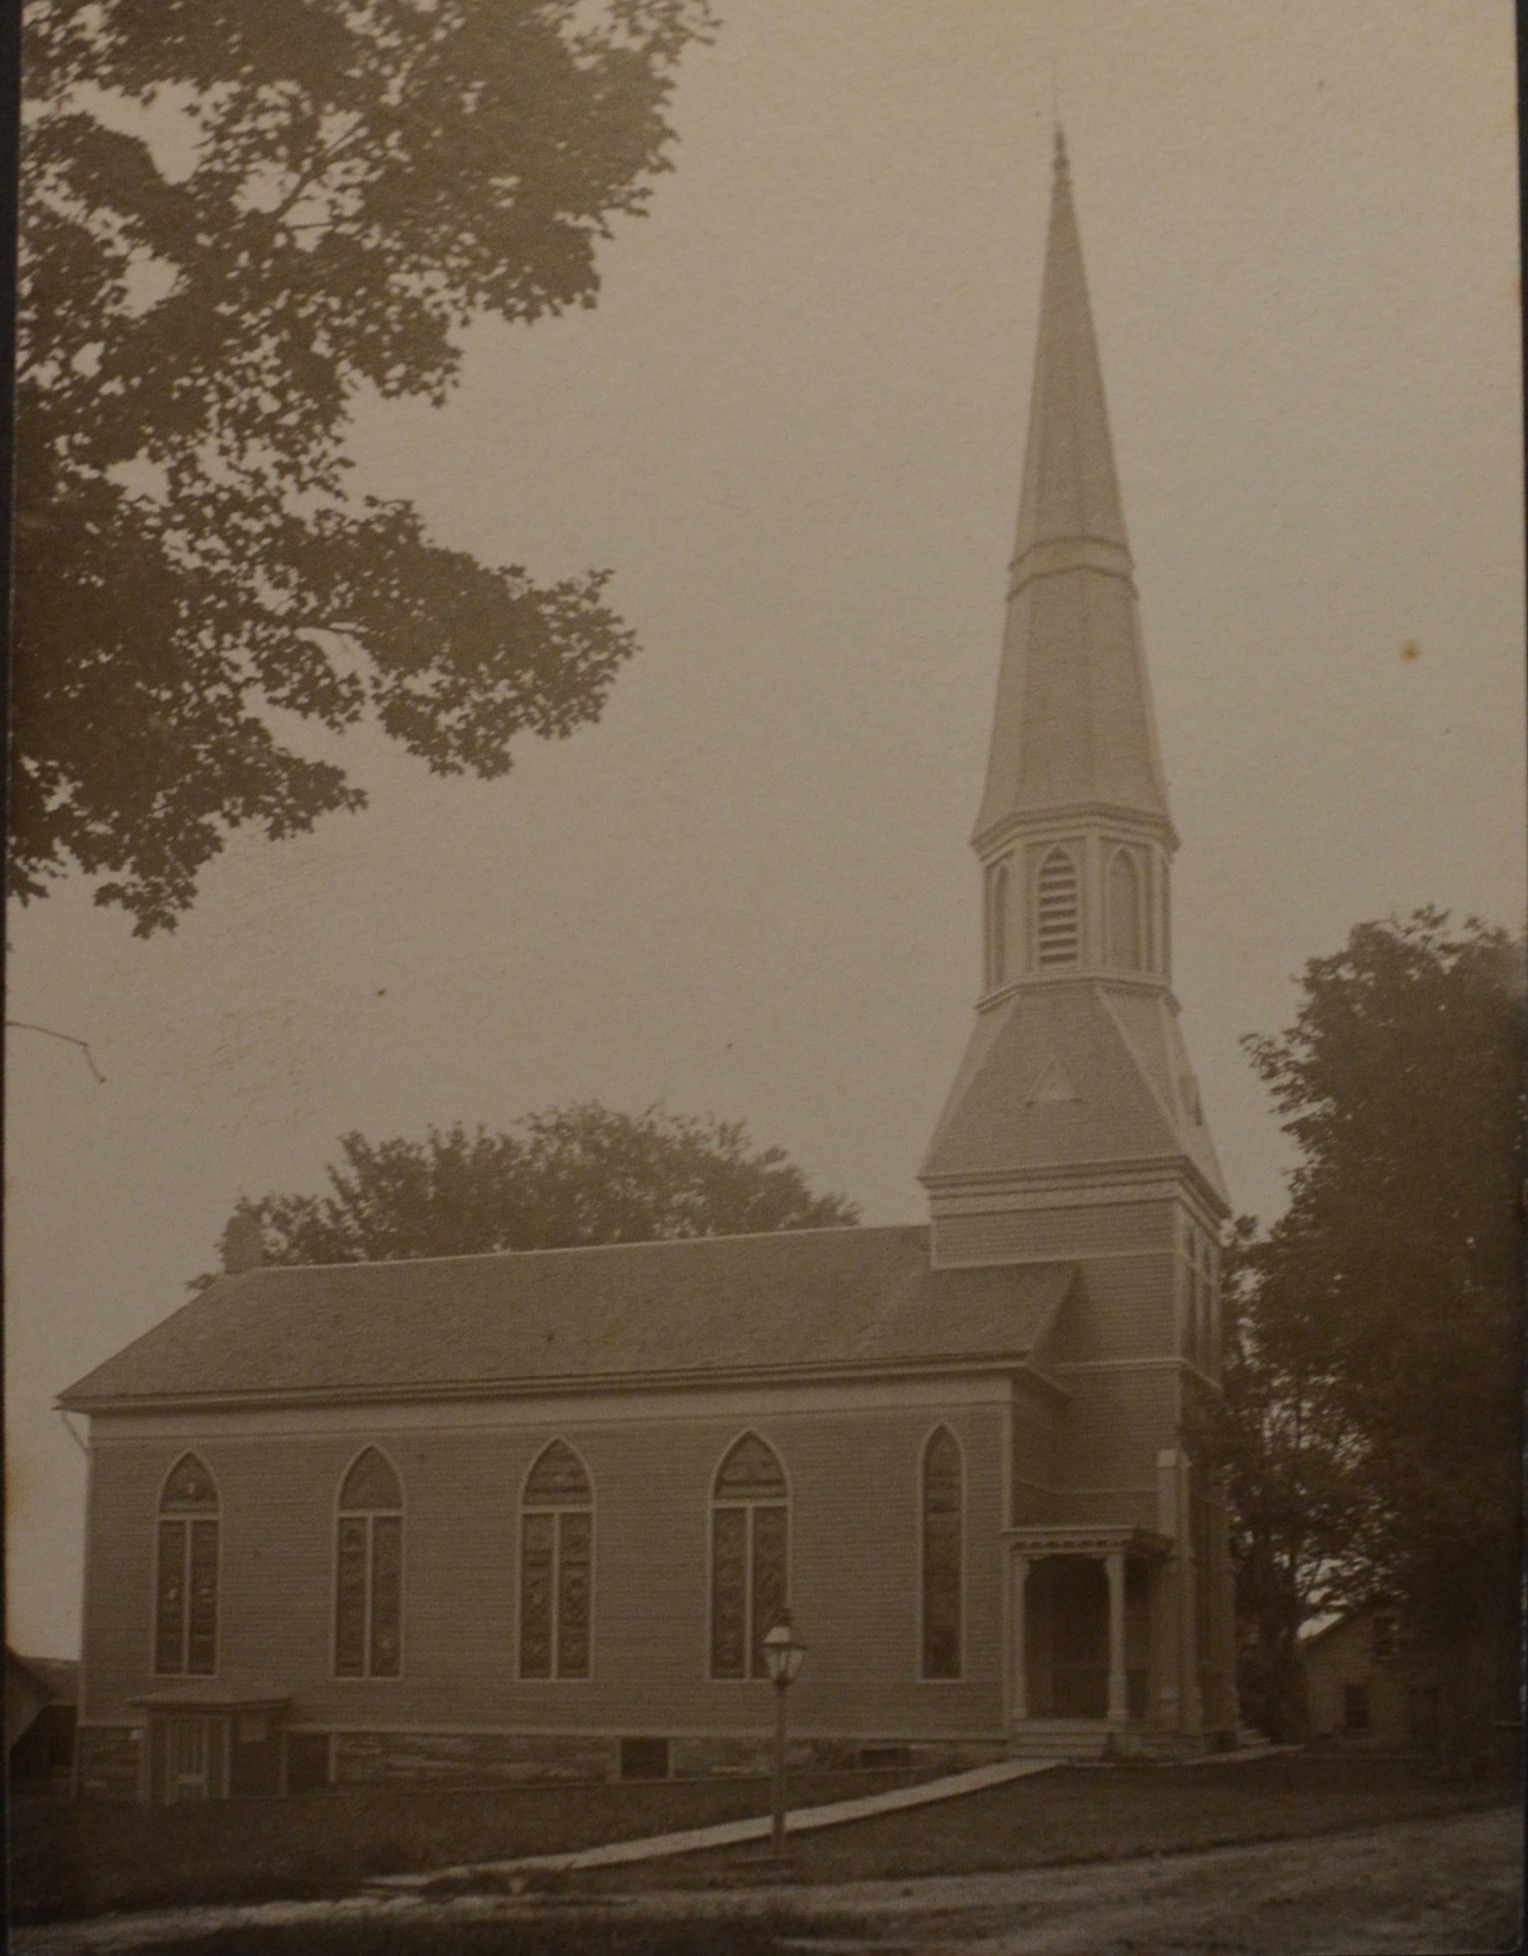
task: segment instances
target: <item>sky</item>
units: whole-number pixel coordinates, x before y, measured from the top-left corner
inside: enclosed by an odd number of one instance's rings
[[[967,841],[981,791],[1023,448],[1056,106],[1065,125],[1179,852],[1174,879],[1175,992],[1237,1211],[1277,1214],[1291,1157],[1239,1040],[1290,1023],[1304,961],[1337,949],[1354,923],[1432,904],[1520,928],[1524,885],[1522,453],[1512,7],[1504,0],[936,0],[717,0],[718,37],[685,57],[672,173],[603,248],[598,309],[526,328],[477,324],[448,405],[357,403],[356,486],[416,500],[438,540],[549,579],[608,564],[612,599],[642,639],[599,724],[562,743],[526,742],[505,780],[443,782],[363,728],[341,750],[372,806],[283,845],[235,836],[176,932],[141,941],[76,878],[10,919],[9,1013],[87,1038],[104,1085],[69,1044],[13,1032],[8,1063],[6,1378],[10,1642],[36,1655],[77,1649],[85,1459],[52,1404],[59,1390],[184,1302],[239,1195],[316,1188],[341,1132],[421,1135],[431,1123],[507,1124],[525,1111],[581,1099],[738,1118],[881,1223],[925,1215],[915,1171],[965,1042],[979,975],[978,875]]]

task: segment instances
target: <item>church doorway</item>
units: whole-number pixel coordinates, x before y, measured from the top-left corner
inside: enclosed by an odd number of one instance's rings
[[[285,1697],[244,1698],[213,1687],[194,1695],[178,1690],[135,1700],[145,1716],[139,1798],[155,1805],[177,1805],[243,1797],[273,1797],[284,1790],[283,1752]]]
[[[1027,1602],[1030,1617],[1029,1662],[1029,1698],[1032,1716],[1100,1720],[1108,1716],[1109,1633],[1107,1577],[1098,1561],[1077,1555],[1046,1558],[1031,1572]]]
[[[1038,1527],[1023,1531],[1014,1555],[1012,1713],[1013,1721],[1079,1721],[1117,1725],[1146,1720],[1150,1703],[1153,1567],[1159,1556],[1159,1539],[1141,1530],[1074,1531]]]
[[[206,1802],[213,1790],[211,1769],[213,1762],[213,1721],[206,1716],[181,1714],[154,1721],[158,1745],[154,1746],[158,1801],[165,1805]]]

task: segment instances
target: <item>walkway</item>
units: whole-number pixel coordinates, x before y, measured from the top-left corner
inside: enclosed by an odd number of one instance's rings
[[[573,1872],[614,1866],[766,1840],[772,1832],[771,1818],[763,1815],[689,1830],[611,1843],[583,1850],[454,1867],[426,1873],[376,1877],[366,1885],[369,1892],[395,1894],[421,1891],[439,1884],[508,1876],[535,1871]],[[1057,1760],[1006,1760],[891,1791],[788,1812],[787,1833],[798,1834],[951,1799],[1053,1769]]]

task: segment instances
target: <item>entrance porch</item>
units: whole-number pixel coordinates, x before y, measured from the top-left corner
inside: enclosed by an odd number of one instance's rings
[[[204,1691],[168,1691],[132,1701],[144,1716],[140,1763],[139,1798],[143,1803],[166,1806],[230,1798],[272,1796],[286,1791],[282,1726],[289,1701],[282,1695],[249,1696],[209,1689]]]
[[[1030,1527],[1009,1531],[1011,1562],[1010,1660],[1008,1670],[1009,1727],[1012,1737],[1045,1751],[1094,1755],[1132,1730],[1144,1735],[1153,1724],[1153,1707],[1161,1702],[1157,1674],[1163,1663],[1164,1574],[1173,1545],[1170,1538],[1136,1527]]]

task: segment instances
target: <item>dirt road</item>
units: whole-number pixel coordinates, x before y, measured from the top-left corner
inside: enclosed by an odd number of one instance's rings
[[[1357,1833],[1012,1875],[966,1877],[922,1883],[898,1897],[907,1913],[905,1933],[885,1918],[896,1910],[891,1894],[860,1890],[819,1891],[822,1906],[877,1915],[889,1941],[927,1956],[948,1951],[964,1956],[1166,1956],[1378,1956],[1378,1952],[1495,1952],[1518,1948],[1523,1886],[1522,1812],[1500,1810],[1455,1818],[1401,1823]]]

